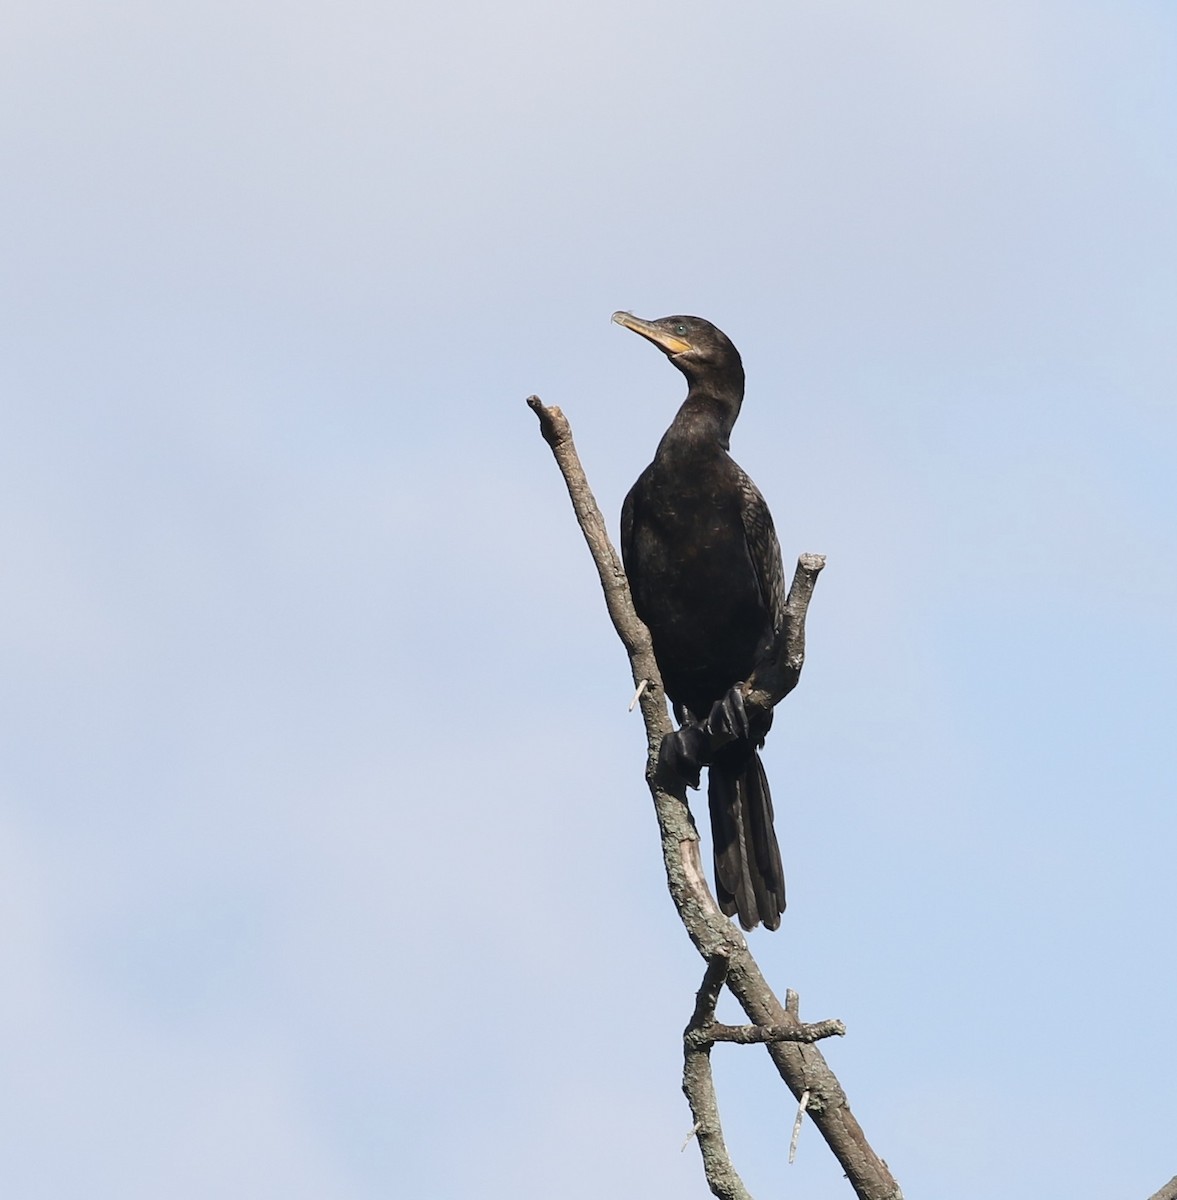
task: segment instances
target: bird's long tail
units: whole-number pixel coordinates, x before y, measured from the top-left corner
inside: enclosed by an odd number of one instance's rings
[[[748,931],[761,922],[767,929],[778,929],[785,906],[785,885],[780,853],[773,825],[773,809],[768,782],[758,753],[747,742],[727,746],[709,767],[708,794],[713,840],[717,897],[722,913],[738,916],[741,925]]]

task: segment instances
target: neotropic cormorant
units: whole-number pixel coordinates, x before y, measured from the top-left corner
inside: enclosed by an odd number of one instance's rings
[[[785,907],[784,879],[768,784],[757,750],[771,726],[772,713],[745,716],[737,688],[761,658],[774,650],[785,627],[785,592],[780,549],[769,510],[758,488],[728,454],[729,438],[742,404],[745,378],[740,355],[727,336],[706,320],[691,316],[671,316],[650,322],[619,311],[611,319],[656,344],[688,380],[688,395],[659,444],[653,460],[630,490],[622,509],[621,549],[636,611],[650,630],[656,659],[680,725],[706,722],[717,702],[740,714],[735,724],[743,733],[717,751],[709,767],[708,790],[717,895],[721,910],[749,930],[759,923],[776,930]]]

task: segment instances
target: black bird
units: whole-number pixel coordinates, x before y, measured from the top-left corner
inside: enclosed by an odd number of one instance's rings
[[[776,930],[785,907],[784,879],[768,783],[757,750],[771,726],[772,711],[747,723],[738,689],[760,659],[774,650],[785,629],[785,592],[780,549],[770,512],[758,488],[728,454],[730,435],[743,401],[745,377],[740,355],[728,337],[706,320],[692,316],[672,316],[649,322],[620,311],[611,319],[653,342],[688,379],[688,395],[659,444],[653,460],[630,490],[622,507],[622,553],[636,611],[650,629],[656,658],[679,725],[699,725],[721,704],[742,734],[717,752],[709,768],[708,787],[717,895],[721,910],[749,930],[759,923]],[[699,777],[688,761],[684,775]]]

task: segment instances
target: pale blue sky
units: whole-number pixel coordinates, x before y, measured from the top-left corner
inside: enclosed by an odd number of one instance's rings
[[[4,354],[0,355],[0,973],[0,1180],[16,1198],[664,1198],[706,1195],[679,1086],[680,1036],[702,973],[665,896],[626,667],[551,459],[522,400],[533,391],[566,410],[610,523],[684,390],[660,354],[608,322],[613,309],[708,316],[742,349],[750,390],[732,448],[772,504],[785,553],[824,551],[803,685],[781,708],[767,752],[791,901],[780,933],[753,937],[768,977],[800,992],[805,1016],[845,1018],[850,1036],[827,1049],[865,1128],[911,1198],[1145,1197],[1177,1171],[1173,678],[1177,672],[1177,353],[1177,12],[1163,3],[625,4],[85,4],[11,4],[0,24]],[[834,1200],[849,1190],[811,1127],[786,1166],[793,1106],[760,1051],[716,1051],[727,1132],[752,1193]]]

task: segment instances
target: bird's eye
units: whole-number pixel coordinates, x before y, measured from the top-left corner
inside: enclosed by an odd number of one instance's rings
[[[687,332],[687,328],[684,324],[680,323],[675,326],[675,333],[679,335],[685,335]]]

